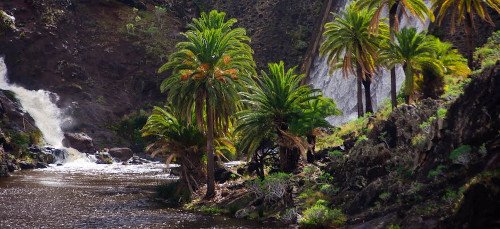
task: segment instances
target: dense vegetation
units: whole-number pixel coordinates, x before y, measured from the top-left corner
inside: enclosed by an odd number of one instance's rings
[[[168,162],[175,160],[184,167],[180,181],[192,194],[201,188],[201,182],[207,182],[206,199],[216,197],[214,174],[216,164],[222,159],[213,154],[223,148],[233,148],[249,159],[248,173],[259,176],[246,186],[255,196],[291,210],[291,203],[287,194],[289,173],[303,174],[309,181],[303,191],[303,218],[298,222],[306,227],[315,226],[341,226],[346,220],[341,210],[329,208],[331,199],[329,195],[338,191],[331,186],[331,176],[305,164],[314,162],[317,136],[321,136],[320,149],[345,145],[347,134],[358,145],[367,140],[373,126],[368,120],[373,117],[380,122],[387,119],[391,113],[391,107],[396,107],[395,67],[401,66],[404,70],[405,80],[401,95],[407,105],[426,98],[438,99],[445,96],[457,96],[471,71],[465,58],[452,45],[415,28],[400,28],[396,11],[400,9],[422,20],[434,20],[433,10],[437,12],[439,23],[450,9],[449,5],[459,5],[453,15],[459,19],[455,22],[470,25],[469,16],[472,12],[452,1],[433,1],[433,6],[430,10],[422,0],[400,1],[367,1],[361,0],[351,4],[342,12],[334,15],[333,21],[325,25],[324,40],[319,52],[326,56],[331,70],[341,69],[345,77],[356,75],[357,83],[358,119],[334,131],[330,136],[323,131],[332,128],[325,119],[329,116],[340,114],[332,100],[323,97],[321,92],[303,84],[304,76],[296,73],[296,68],[286,69],[283,62],[269,64],[269,69],[258,75],[252,56],[253,51],[249,44],[250,40],[244,28],[233,28],[236,19],[227,19],[225,13],[216,11],[202,14],[188,25],[188,31],[182,34],[186,39],[177,45],[177,49],[158,71],[170,73],[161,85],[162,91],[168,93],[168,105],[164,108],[156,107],[143,130],[143,135],[154,135],[157,140],[149,147],[156,153],[166,153]],[[370,90],[372,78],[379,76],[384,68],[391,72],[391,104],[374,115]],[[484,68],[495,64],[498,59],[498,33],[495,33],[484,48],[478,49],[475,55]],[[491,17],[485,12],[487,5],[499,13],[498,3],[494,1],[483,1],[473,4],[480,18],[491,23]],[[446,116],[446,109],[442,108],[420,128],[424,129]],[[424,147],[427,138],[422,134],[414,137],[410,143],[415,147]],[[342,158],[344,152],[336,150],[328,152],[328,158]],[[389,23],[381,16],[383,7],[389,7]],[[445,168],[438,166],[436,170],[428,173],[433,176]],[[379,199],[388,200],[390,193],[382,193]],[[364,87],[366,106],[363,108],[362,87]],[[290,218],[293,212],[286,211],[282,217]],[[207,212],[220,213],[220,209],[212,208]],[[201,164],[206,164],[207,169],[200,170]]]

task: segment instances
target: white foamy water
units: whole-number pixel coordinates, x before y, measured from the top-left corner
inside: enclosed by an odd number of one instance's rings
[[[326,58],[321,56],[317,56],[312,64],[310,74],[308,78],[308,83],[314,87],[323,91],[324,95],[333,99],[336,103],[338,108],[342,110],[343,115],[330,117],[327,120],[333,125],[340,125],[356,118],[357,118],[357,94],[356,77],[350,74],[347,79],[343,77],[341,70],[337,70],[329,75],[329,67]],[[371,85],[371,92],[373,107],[376,112],[382,103],[390,98],[390,71],[386,70],[381,70],[374,78]],[[403,17],[400,23],[400,29],[406,27],[415,27],[420,31],[424,30],[428,28],[429,22],[422,23],[418,19]],[[397,85],[398,91],[404,80],[404,73],[401,67],[396,67],[396,73]],[[344,2],[344,7],[340,7],[339,10],[344,10],[346,5],[353,1],[349,0]],[[365,98],[363,89],[363,104],[365,104]],[[426,1],[429,7],[429,1]]]
[[[57,148],[62,147],[62,142],[64,138],[64,134],[61,128],[63,120],[63,113],[54,102],[58,100],[58,96],[56,94],[43,90],[29,90],[17,85],[9,83],[7,76],[7,68],[2,57],[0,57],[0,89],[13,92],[20,103],[25,112],[29,113],[34,120],[36,125],[42,133],[44,139],[47,144]]]

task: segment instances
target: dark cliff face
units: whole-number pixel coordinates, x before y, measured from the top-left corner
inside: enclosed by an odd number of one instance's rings
[[[311,1],[265,1],[259,0],[242,2],[238,1],[135,1],[123,0],[95,1],[85,0],[71,1],[51,0],[35,1],[14,0],[0,2],[0,8],[16,18],[17,31],[0,36],[0,54],[4,55],[9,72],[9,79],[30,89],[45,89],[57,93],[60,97],[59,105],[64,108],[74,118],[74,122],[65,127],[67,131],[82,131],[88,133],[100,147],[119,144],[128,145],[126,141],[116,136],[109,128],[124,116],[138,110],[160,102],[164,97],[159,90],[159,84],[165,75],[157,76],[156,71],[166,59],[181,38],[178,33],[183,30],[187,22],[201,11],[213,8],[227,12],[229,17],[235,17],[239,19],[237,26],[246,27],[252,39],[252,46],[255,50],[255,58],[261,67],[265,67],[268,62],[283,60],[289,65],[300,65],[317,22],[323,1],[319,0]],[[168,9],[161,22],[162,34],[161,38],[154,38],[151,31],[158,28],[146,24],[147,19],[153,21],[156,16],[154,5],[162,5]],[[137,25],[143,23],[142,33],[128,34],[127,24]],[[141,15],[142,21],[136,22],[135,15]],[[139,12],[133,10],[133,6],[139,9]],[[156,45],[160,40],[161,46]]]
[[[65,128],[72,131],[84,131],[93,137],[99,145],[117,144],[118,139],[109,127],[124,115],[158,101],[162,98],[159,89],[160,78],[155,73],[164,60],[157,53],[169,53],[178,39],[179,24],[175,18],[165,14],[163,19],[166,23],[164,30],[169,32],[162,36],[168,45],[163,45],[164,50],[157,51],[147,45],[148,38],[127,35],[126,24],[135,21],[133,8],[117,1],[71,1],[69,5],[67,1],[34,1],[14,0],[0,2],[0,8],[15,17],[18,31],[10,33],[0,38],[0,52],[5,58],[10,80],[31,89],[45,89],[57,93],[60,97],[59,105],[67,110],[74,118],[75,122]]]
[[[257,64],[260,68],[266,67],[268,63],[283,60],[289,66],[301,65],[314,34],[313,33],[320,22],[324,0],[311,0],[307,1],[299,0],[258,0],[236,1],[214,0],[205,0],[202,6],[208,9],[215,9],[227,12],[228,15],[239,20],[238,26],[246,28],[248,33],[252,39],[252,46],[255,51],[255,57]]]

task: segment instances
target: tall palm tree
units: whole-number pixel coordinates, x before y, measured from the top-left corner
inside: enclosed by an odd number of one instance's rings
[[[451,24],[451,32],[455,32],[455,26],[464,23],[467,39],[468,51],[467,56],[469,61],[469,65],[471,68],[473,59],[472,56],[474,51],[472,42],[473,40],[471,36],[473,30],[475,30],[475,23],[474,19],[476,15],[482,20],[494,26],[496,26],[488,12],[488,7],[490,7],[500,14],[500,2],[497,0],[432,0],[433,10],[437,10],[437,16],[439,26],[450,11],[451,13],[448,19]]]
[[[292,172],[297,167],[301,152],[307,151],[307,142],[302,137],[291,132],[291,124],[295,121],[300,119],[304,114],[303,109],[312,101],[318,99],[320,92],[305,85],[300,84],[305,75],[299,75],[295,73],[295,67],[285,71],[284,62],[269,64],[269,73],[262,71],[262,76],[256,79],[254,84],[250,88],[250,92],[242,92],[243,102],[248,104],[248,109],[238,112],[238,125],[234,131],[240,134],[242,149],[249,153],[253,153],[265,142],[276,142],[278,146],[279,150],[280,169],[285,172]]]
[[[335,17],[333,21],[326,24],[323,36],[325,39],[320,48],[320,55],[326,55],[329,62],[330,70],[341,68],[345,76],[355,72],[357,79],[357,99],[358,117],[363,116],[363,110],[361,84],[363,83],[365,90],[366,112],[373,112],[370,89],[371,81],[376,69],[376,61],[381,41],[387,38],[387,25],[383,23],[375,30],[370,30],[370,23],[376,11],[368,9],[358,9],[351,5],[345,11]]]
[[[398,10],[404,14],[401,15],[412,15],[418,18],[423,21],[428,17],[432,21],[434,20],[434,16],[431,10],[428,8],[423,0],[357,0],[356,5],[360,8],[369,8],[376,9],[372,19],[372,28],[377,28],[380,21],[381,15],[383,11],[386,6],[389,10],[389,16],[390,38],[393,42],[394,38],[395,32],[399,30],[399,25]],[[397,100],[396,96],[397,92],[396,85],[396,75],[395,66],[390,69],[391,75],[391,101],[392,107],[397,107]]]
[[[415,87],[415,77],[424,69],[432,71],[437,75],[442,75],[445,70],[443,65],[440,60],[436,59],[434,52],[434,44],[428,41],[424,33],[420,33],[414,28],[404,28],[395,34],[397,42],[390,42],[385,49],[382,50],[381,55],[381,61],[389,67],[393,67],[397,64],[402,64],[405,74],[405,78],[404,91],[407,103],[412,103]]]
[[[253,52],[249,44],[250,39],[243,28],[232,28],[236,20],[232,19],[225,21],[225,13],[213,10],[208,14],[202,14],[201,18],[195,20],[188,26],[189,30],[182,34],[186,40],[177,44],[175,52],[169,57],[169,61],[159,69],[160,73],[171,69],[171,76],[165,79],[161,85],[162,92],[168,92],[168,100],[175,106],[180,107],[182,116],[189,116],[193,110],[196,115],[197,124],[204,129],[207,137],[207,199],[215,195],[214,169],[215,165],[214,156],[214,142],[215,134],[222,135],[229,125],[231,117],[240,107],[238,91],[243,90],[241,78],[249,77],[255,74],[255,63],[252,56]]]
[[[160,154],[167,157],[166,162],[168,166],[174,158],[180,165],[182,171],[180,175],[180,182],[187,187],[191,193],[196,190],[206,180],[206,175],[202,160],[205,138],[203,132],[193,123],[188,122],[191,117],[186,119],[173,109],[169,107],[164,108],[158,107],[154,107],[152,114],[148,119],[145,125],[141,131],[144,136],[151,136],[156,137],[156,141],[147,147],[146,151],[150,152],[153,156]]]

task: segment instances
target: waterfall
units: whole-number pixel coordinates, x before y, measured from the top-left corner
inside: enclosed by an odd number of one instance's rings
[[[59,97],[55,94],[44,90],[29,90],[17,85],[9,83],[7,76],[7,68],[2,57],[0,57],[0,89],[13,92],[22,106],[23,110],[31,115],[35,122],[35,124],[40,130],[46,143],[47,144],[57,148],[63,147],[62,142],[64,138],[64,134],[61,128],[64,118],[63,113],[53,101],[57,101]]]
[[[325,96],[332,98],[336,103],[338,108],[342,110],[343,115],[330,117],[327,120],[333,125],[340,125],[356,118],[357,114],[356,78],[351,74],[348,78],[344,78],[341,70],[337,70],[330,74],[326,58],[318,55],[313,62],[307,82],[317,89],[321,89]],[[387,70],[383,70],[375,75],[371,87],[371,92],[373,107],[375,111],[390,97],[390,72]],[[429,21],[423,23],[415,18],[411,18],[404,17],[400,22],[400,28],[409,27],[415,27],[420,31],[428,29]],[[396,68],[397,88],[400,88],[404,79],[404,73],[401,67]],[[344,10],[347,5],[352,1],[345,1],[344,7],[340,7],[336,10]],[[429,0],[425,2],[430,6]],[[365,104],[364,100],[365,96],[363,94],[363,103]]]

